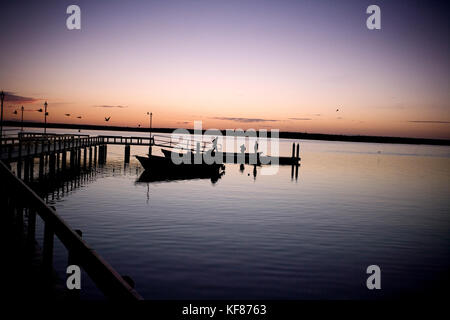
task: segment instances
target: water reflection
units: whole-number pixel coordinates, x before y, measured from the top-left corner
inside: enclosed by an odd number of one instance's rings
[[[185,171],[187,172],[155,171],[145,170],[139,177],[136,181],[136,183],[144,183],[165,182],[178,181],[182,180],[205,179],[210,179],[211,183],[213,184],[217,183],[220,178],[225,174],[225,171],[211,172],[195,172]]]

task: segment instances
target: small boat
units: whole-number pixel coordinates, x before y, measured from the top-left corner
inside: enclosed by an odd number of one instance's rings
[[[226,168],[223,164],[208,164],[202,161],[201,163],[195,163],[195,161],[190,161],[190,163],[186,163],[176,164],[173,162],[171,157],[164,154],[167,156],[148,155],[147,157],[139,156],[135,156],[137,159],[146,170],[155,171],[157,170],[162,172],[163,171],[169,172],[173,174],[179,173],[182,174],[208,173],[215,174]]]

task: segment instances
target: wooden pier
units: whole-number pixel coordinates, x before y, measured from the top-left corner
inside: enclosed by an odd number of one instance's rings
[[[182,141],[166,136],[138,137],[108,136],[92,136],[77,134],[46,134],[21,132],[17,136],[0,139],[0,198],[2,209],[2,220],[7,221],[15,221],[20,225],[28,224],[24,227],[26,242],[31,246],[36,243],[35,238],[36,218],[39,217],[45,222],[42,253],[42,266],[46,274],[51,274],[52,266],[54,236],[58,237],[69,253],[68,265],[75,263],[81,266],[104,294],[110,299],[139,300],[143,298],[133,289],[134,283],[129,277],[120,275],[90,247],[82,240],[81,231],[72,230],[57,214],[54,207],[50,207],[31,187],[36,183],[41,186],[49,188],[74,177],[80,176],[80,172],[89,174],[91,169],[106,163],[108,145],[124,145],[124,163],[130,163],[130,146],[148,146],[150,155],[152,146],[187,152],[204,152],[211,149],[211,142],[198,142],[188,139]],[[299,145],[292,144],[292,157],[274,157],[245,153],[227,153],[217,152],[222,158],[224,163],[249,163],[256,158],[257,164],[269,164],[292,165],[292,176],[298,177],[299,155]],[[11,170],[11,163],[16,163],[16,175]]]

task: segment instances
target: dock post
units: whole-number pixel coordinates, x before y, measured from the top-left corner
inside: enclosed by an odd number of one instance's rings
[[[87,149],[88,148],[84,147],[83,154],[83,159],[84,157],[83,161],[84,159],[83,166],[85,170],[87,166]]]
[[[293,143],[292,146],[292,158],[296,157],[295,156],[295,143]]]
[[[299,143],[297,143],[296,156],[297,162],[299,158],[299,152],[300,148]]]
[[[130,161],[130,146],[131,145],[127,144],[125,146],[125,163],[129,163]]]
[[[94,146],[94,164],[95,168],[97,164],[97,151],[98,147],[96,146]]]
[[[19,138],[18,152],[17,167],[17,175],[19,179],[21,179],[22,163],[22,142]]]
[[[60,169],[60,153],[58,150],[56,153],[56,171],[58,172]]]
[[[30,172],[29,173],[29,180],[32,181],[33,181],[34,175],[34,157],[32,157],[34,156],[30,157],[30,161],[29,168]]]
[[[65,171],[66,169],[67,156],[67,152],[65,149],[62,153],[61,166],[62,171]]]
[[[98,150],[98,163],[101,164],[102,162],[103,146],[101,145],[99,145]]]
[[[81,148],[78,148],[77,153],[77,169],[80,169],[81,165]]]
[[[69,163],[70,167],[70,170],[73,170],[74,164],[74,153],[72,148],[69,152],[69,156],[70,160],[69,159],[70,165]]]
[[[41,153],[39,157],[39,179],[42,179],[44,174],[44,155]]]
[[[92,166],[92,147],[89,147],[89,168],[93,167]]]

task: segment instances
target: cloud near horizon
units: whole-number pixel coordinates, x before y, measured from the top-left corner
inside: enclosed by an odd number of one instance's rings
[[[92,107],[101,108],[128,108],[128,106],[124,106],[118,105],[117,106],[111,105],[97,105]]]
[[[36,102],[42,99],[40,99],[29,97],[28,97],[17,95],[12,92],[4,92],[5,96],[5,97],[4,101],[8,103],[8,102],[17,103],[27,104]]]
[[[313,120],[310,118],[289,118],[289,120],[304,121],[309,120]]]
[[[222,120],[239,122],[246,123],[265,122],[277,122],[281,120],[268,119],[254,118],[249,118],[231,117],[211,117],[211,119]]]
[[[446,121],[430,120],[411,120],[407,122],[414,123],[424,123],[441,124],[450,124],[450,121]]]

